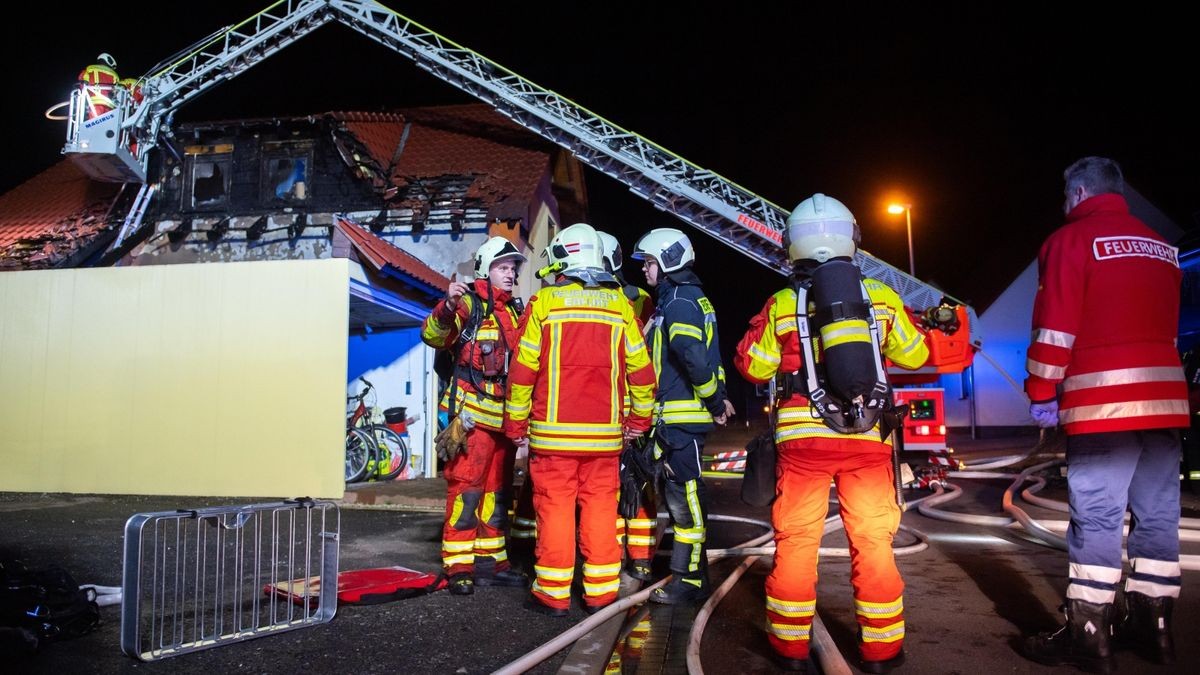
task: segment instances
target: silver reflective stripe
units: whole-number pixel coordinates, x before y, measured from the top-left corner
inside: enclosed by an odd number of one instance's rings
[[[1066,366],[1054,366],[1042,363],[1031,358],[1027,359],[1026,369],[1031,374],[1049,380],[1061,380],[1065,375]]]
[[[1067,424],[1097,420],[1164,415],[1182,415],[1186,417],[1189,413],[1187,400],[1154,400],[1152,401],[1138,401],[1074,407],[1063,410],[1060,414],[1060,419],[1063,424]]]
[[[1144,574],[1162,577],[1179,577],[1181,574],[1181,564],[1177,561],[1164,561],[1146,558],[1132,558],[1131,563],[1134,572]]]
[[[1126,592],[1138,592],[1148,596],[1156,598],[1165,597],[1175,598],[1179,597],[1181,585],[1168,584],[1164,584],[1138,579],[1131,578],[1127,579],[1125,588]]]
[[[1033,330],[1031,337],[1031,342],[1045,344],[1052,346],[1065,348],[1069,349],[1073,347],[1076,336],[1065,332],[1044,328]]]
[[[1181,367],[1167,366],[1163,367],[1143,367],[1109,370],[1070,376],[1063,381],[1064,391],[1069,391],[1099,387],[1155,382],[1185,382],[1184,372]]]
[[[1115,584],[1120,581],[1122,570],[1118,568],[1114,568],[1098,565],[1092,565],[1077,563],[1069,563],[1069,577],[1073,579],[1081,579]]]

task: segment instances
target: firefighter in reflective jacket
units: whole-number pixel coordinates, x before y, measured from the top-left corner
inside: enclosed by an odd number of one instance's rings
[[[508,239],[493,236],[476,251],[473,284],[452,282],[445,298],[438,303],[422,327],[422,340],[434,349],[451,351],[455,370],[440,404],[440,411],[468,428],[465,450],[446,460],[443,474],[447,482],[447,498],[442,543],[442,558],[451,594],[466,595],[473,593],[476,581],[481,585],[524,586],[526,578],[510,568],[505,544],[508,516],[508,500],[516,449],[502,432],[506,376],[510,354],[516,350],[519,305],[511,296],[520,266],[526,259]]]
[[[550,263],[537,275],[555,275],[555,283],[537,292],[523,315],[518,351],[511,367],[504,432],[517,443],[527,443],[537,525],[535,577],[527,607],[550,616],[567,616],[575,567],[576,531],[583,559],[583,606],[589,613],[613,602],[618,595],[621,554],[617,541],[618,456],[625,441],[641,436],[649,427],[655,386],[654,372],[632,310],[612,276],[603,269],[601,240],[591,226],[581,222],[560,231],[545,250]],[[622,413],[622,399],[627,391],[631,401],[629,416]]]
[[[672,581],[651,593],[650,600],[664,604],[695,603],[710,594],[705,553],[707,502],[700,461],[706,435],[715,423],[723,425],[734,410],[726,395],[724,371],[721,365],[715,313],[693,269],[695,255],[691,242],[683,232],[669,227],[652,230],[639,240],[631,257],[642,261],[648,284],[655,288],[657,309],[647,331],[647,342],[659,380],[654,437],[655,455],[662,467],[662,490],[671,520],[673,539],[671,562]]]
[[[79,75],[79,83],[84,89],[86,112],[85,119],[90,119],[101,116],[115,108],[114,91],[120,80],[116,70],[116,61],[112,56],[106,53],[102,53],[97,58],[97,63],[87,66]]]
[[[780,400],[773,433],[778,451],[776,496],[771,517],[776,533],[775,567],[766,581],[768,639],[782,665],[789,670],[806,670],[816,600],[817,556],[827,511],[830,481],[835,481],[841,514],[850,543],[853,586],[863,671],[885,673],[903,661],[903,583],[893,558],[892,541],[901,519],[894,488],[890,438],[883,438],[878,425],[859,433],[842,433],[827,425],[798,386]],[[793,267],[792,286],[775,293],[756,316],[736,349],[735,366],[748,381],[762,383],[804,371],[804,347],[798,333],[797,288],[808,281],[817,265],[832,259],[849,262],[857,249],[859,230],[851,212],[839,201],[818,193],[800,203],[789,216],[785,243]],[[900,367],[917,368],[927,360],[929,353],[922,334],[914,325],[896,292],[885,285],[869,278],[862,281],[878,330],[878,338],[866,336],[868,321],[861,322],[857,334],[846,332],[840,337],[870,344],[876,338],[883,354]],[[803,309],[807,322],[812,305]]]
[[[656,550],[657,503],[652,484],[648,483],[639,489],[636,512],[632,518],[617,517],[618,538],[624,543],[627,555],[625,569],[630,576],[641,581],[652,580],[651,564]],[[643,332],[654,312],[654,304],[646,291],[640,287],[626,282],[621,271],[623,266],[623,253],[619,241],[611,234],[599,231],[604,248],[603,253],[605,269],[613,274],[631,305],[638,320],[638,326]],[[630,403],[628,394],[623,402],[627,413]],[[641,451],[640,447],[632,451]]]

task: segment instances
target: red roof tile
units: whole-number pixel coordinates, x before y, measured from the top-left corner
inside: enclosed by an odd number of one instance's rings
[[[0,269],[50,267],[76,252],[105,228],[104,217],[119,190],[120,185],[92,181],[70,161],[64,160],[10,191],[0,196]]]
[[[449,286],[450,280],[426,265],[413,255],[380,238],[365,228],[345,218],[335,217],[335,226],[349,238],[358,254],[361,262],[365,262],[378,272],[416,281],[425,286],[424,290],[433,294],[443,294]]]

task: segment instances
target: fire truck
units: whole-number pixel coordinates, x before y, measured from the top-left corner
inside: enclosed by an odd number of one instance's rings
[[[781,243],[788,212],[772,202],[612,122],[371,0],[281,0],[242,22],[213,33],[165,62],[166,66],[141,76],[131,90],[116,85],[107,93],[117,106],[101,115],[89,115],[87,87],[83,85],[71,95],[64,153],[95,180],[141,185],[116,240],[118,244],[146,226],[141,220],[154,196],[155,153],[176,153],[171,118],[178,108],[219,83],[237,76],[326,24],[336,21],[412,60],[416,66],[485,103],[523,127],[569,150],[582,162],[627,186],[633,193],[776,273],[787,275],[791,267]],[[854,259],[864,274],[895,288],[916,320],[928,330],[932,356],[928,365],[917,372],[893,370],[897,401],[910,404],[911,411],[902,434],[905,448],[945,452],[944,392],[931,386],[943,374],[963,371],[982,344],[973,308],[860,249]]]

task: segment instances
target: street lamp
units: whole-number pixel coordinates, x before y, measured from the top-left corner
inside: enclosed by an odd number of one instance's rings
[[[915,269],[911,219],[911,209],[912,205],[910,203],[900,204],[897,203],[888,205],[887,211],[892,214],[898,214],[903,212],[906,216],[907,237],[909,260],[909,266],[910,276],[915,277]]]

